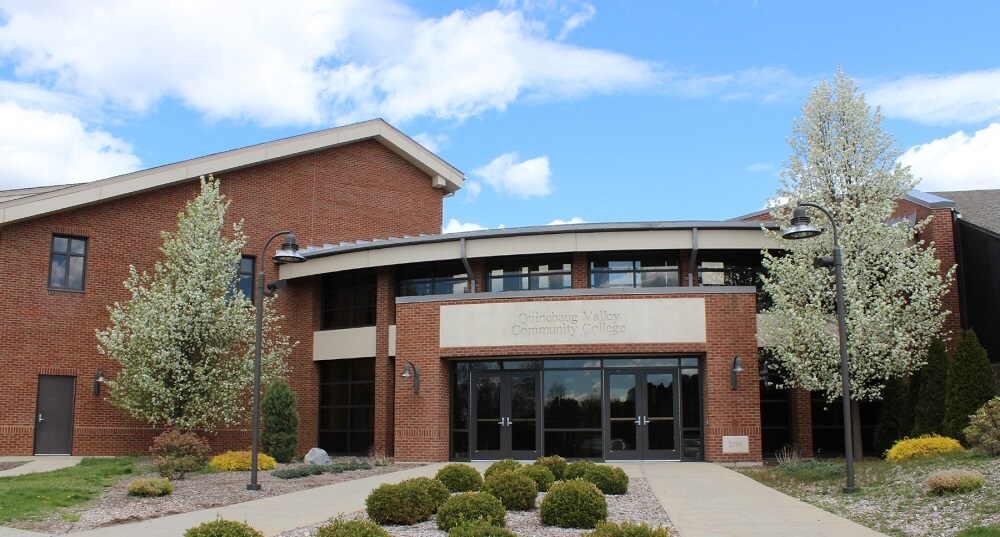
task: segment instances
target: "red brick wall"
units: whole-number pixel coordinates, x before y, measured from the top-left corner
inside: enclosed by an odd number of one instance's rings
[[[110,378],[117,373],[113,361],[98,354],[94,330],[108,327],[108,304],[129,298],[122,285],[130,264],[149,271],[160,257],[160,230],[173,230],[184,203],[198,193],[197,180],[19,223],[0,228],[0,304],[0,357],[6,373],[0,377],[0,454],[29,454],[33,451],[34,419],[38,375],[54,373],[77,377],[73,454],[104,454],[145,452],[155,431],[124,416],[101,396],[92,396],[92,377],[100,366]],[[224,193],[232,202],[229,221],[245,220],[244,231],[249,239],[245,253],[259,257],[264,240],[277,230],[294,229],[301,245],[441,232],[443,191],[433,189],[427,176],[376,141],[365,141],[218,175]],[[286,314],[285,329],[299,344],[292,357],[292,385],[298,396],[301,423],[300,450],[315,445],[318,405],[316,366],[312,363],[312,332],[318,328],[318,277],[291,281],[277,303]],[[47,290],[47,279],[52,233],[87,236],[86,290],[82,293]],[[243,430],[223,432],[211,439],[214,448],[248,447],[249,435]],[[269,281],[277,277],[277,269],[268,261],[265,266]],[[274,241],[268,250],[278,249]]]
[[[703,385],[705,448],[706,460],[714,462],[749,462],[761,460],[759,397],[759,384],[756,377],[757,363],[755,300],[753,293],[680,295],[685,298],[698,297],[706,300],[707,343],[671,344],[606,344],[452,348],[439,347],[440,302],[397,303],[397,377],[407,359],[422,368],[420,394],[413,394],[410,382],[397,382],[395,396],[396,406],[395,455],[399,460],[442,461],[449,458],[449,359],[472,357],[537,356],[567,356],[601,354],[698,354],[704,356]],[[750,436],[749,454],[721,454],[722,435]],[[640,300],[646,298],[675,298],[679,295],[653,295],[629,296],[607,296],[552,297],[530,299],[556,301],[605,299]],[[733,356],[741,354],[745,371],[741,374],[739,390],[730,389],[730,370]],[[448,305],[483,302],[484,301],[447,301]]]

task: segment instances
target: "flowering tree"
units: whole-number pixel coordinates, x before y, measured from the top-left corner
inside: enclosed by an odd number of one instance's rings
[[[163,231],[162,261],[157,262],[153,274],[141,273],[132,265],[124,285],[132,295],[128,301],[109,306],[112,327],[97,331],[98,350],[121,364],[120,373],[107,381],[110,401],[135,418],[156,425],[165,425],[184,430],[208,430],[249,421],[248,401],[252,384],[255,311],[249,299],[236,289],[237,268],[246,238],[241,231],[242,222],[234,225],[232,239],[222,234],[228,203],[220,193],[218,182],[211,177],[201,180],[201,194],[189,202],[179,216],[176,232]],[[269,307],[270,299],[265,301],[264,326],[263,378],[266,383],[286,374],[286,361],[294,345],[279,330],[280,316]]]
[[[837,224],[842,253],[851,396],[856,400],[879,400],[888,379],[904,377],[923,365],[926,348],[939,331],[947,314],[940,305],[952,273],[942,276],[933,245],[915,239],[928,222],[892,222],[896,202],[916,184],[908,168],[898,164],[899,149],[892,136],[882,131],[880,111],[871,112],[852,80],[839,70],[831,85],[824,81],[813,90],[789,138],[792,154],[782,173],[778,198],[788,202],[770,211],[773,219],[785,226],[797,201],[815,202],[831,212]],[[835,307],[834,275],[830,270],[814,268],[814,258],[829,255],[832,248],[830,233],[808,240],[783,240],[778,232],[768,232],[779,242],[782,254],[764,253],[764,288],[772,299],[770,331],[766,345],[775,359],[769,366],[783,373],[785,386],[824,392],[830,402],[841,396],[839,341]],[[828,225],[824,216],[815,211],[817,227]]]

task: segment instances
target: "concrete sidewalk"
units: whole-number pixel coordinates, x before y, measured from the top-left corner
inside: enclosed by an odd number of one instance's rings
[[[82,459],[82,457],[76,456],[47,456],[4,456],[0,457],[0,462],[28,461],[27,463],[11,469],[0,471],[0,477],[6,477],[39,472],[46,472],[76,466]]]
[[[879,533],[773,490],[729,469],[709,463],[638,462],[619,464],[630,477],[645,478],[676,527],[681,537],[885,537]],[[187,513],[71,534],[80,537],[180,537],[186,529],[219,517],[246,522],[270,536],[305,526],[321,523],[339,514],[363,510],[365,499],[371,490],[383,483],[392,483],[419,476],[432,477],[444,463],[435,463],[420,467],[212,509]],[[41,534],[0,527],[0,537],[40,537]],[[488,463],[473,463],[482,472]]]

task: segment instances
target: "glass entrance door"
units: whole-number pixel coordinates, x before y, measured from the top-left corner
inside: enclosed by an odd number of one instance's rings
[[[540,392],[539,373],[534,371],[485,371],[472,373],[471,384],[472,392],[471,397],[473,422],[471,458],[475,460],[492,460],[508,458],[526,460],[534,460],[540,456],[540,431],[539,410]]]
[[[679,458],[678,444],[679,422],[678,416],[679,400],[676,369],[610,369],[606,371],[605,416],[606,443],[605,447],[606,459],[613,460],[633,459],[666,460]]]

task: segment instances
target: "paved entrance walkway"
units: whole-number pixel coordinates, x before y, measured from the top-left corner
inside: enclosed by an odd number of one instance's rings
[[[1,456],[0,462],[28,461],[27,463],[11,469],[0,471],[0,477],[12,476],[38,472],[45,472],[74,466],[78,464],[82,458],[78,456]]]
[[[681,537],[885,537],[879,533],[775,491],[729,469],[706,463],[637,463],[619,464],[630,476],[645,478],[675,525]],[[72,534],[79,537],[180,537],[186,529],[218,517],[248,522],[270,536],[293,529],[323,522],[336,515],[364,509],[364,501],[370,491],[381,484],[421,476],[433,476],[444,463],[435,463],[418,468],[350,481],[224,507],[175,515]],[[40,534],[0,527],[0,537],[39,537]],[[486,463],[475,463],[482,470]]]

